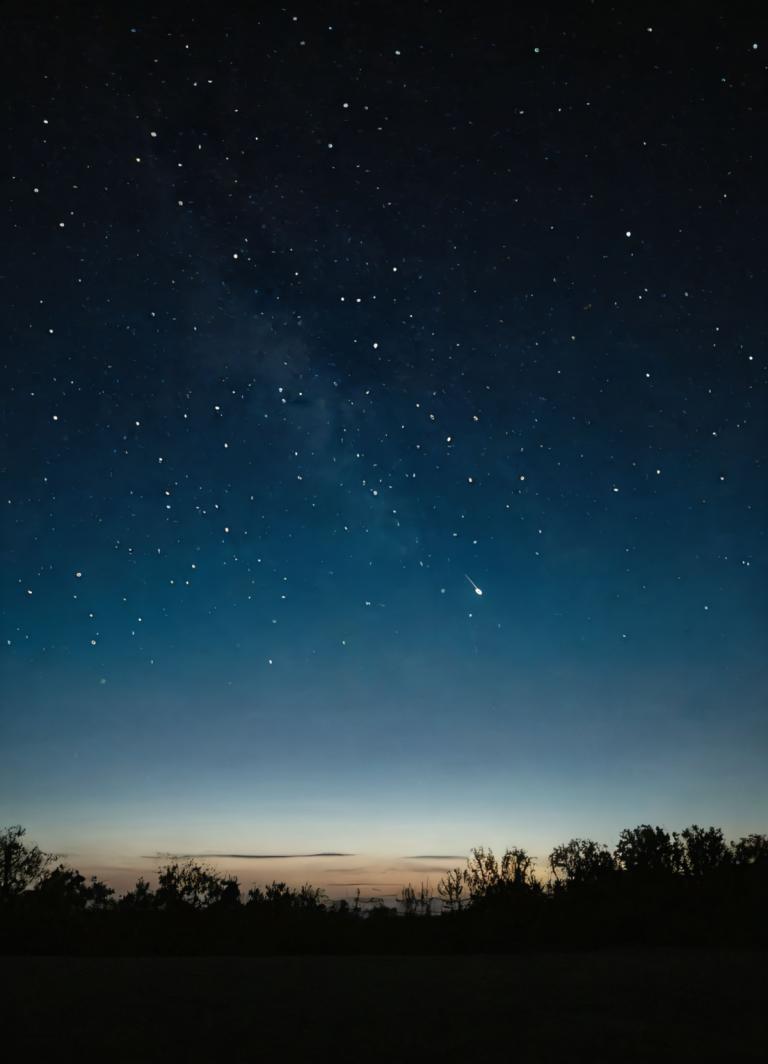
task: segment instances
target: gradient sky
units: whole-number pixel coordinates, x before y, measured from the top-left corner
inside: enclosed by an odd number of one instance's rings
[[[563,11],[519,4],[490,18],[467,4],[328,4],[182,19],[79,5],[76,14],[10,16],[4,32],[13,93],[5,99],[4,227],[0,279],[4,344],[3,705],[0,727],[0,823],[23,823],[38,843],[122,885],[157,866],[157,853],[351,855],[292,859],[220,858],[246,880],[309,878],[339,894],[436,877],[474,845],[525,845],[538,857],[575,834],[613,842],[621,826],[717,822],[731,835],[766,829],[765,485],[767,86],[764,23],[730,15],[576,2]]]

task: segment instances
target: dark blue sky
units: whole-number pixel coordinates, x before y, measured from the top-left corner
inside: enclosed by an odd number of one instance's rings
[[[725,12],[640,14],[603,4],[574,3],[565,14],[525,4],[491,20],[463,5],[334,5],[192,19],[78,9],[77,16],[12,16],[6,49],[15,91],[4,101],[7,155],[2,280],[4,354],[3,701],[0,789],[4,820],[24,822],[41,842],[103,867],[135,869],[154,850],[363,853],[378,876],[390,855],[465,852],[470,845],[525,843],[537,855],[573,833],[613,840],[620,827],[650,819],[673,826],[713,820],[735,833],[766,828],[765,608],[766,54],[765,24]]]

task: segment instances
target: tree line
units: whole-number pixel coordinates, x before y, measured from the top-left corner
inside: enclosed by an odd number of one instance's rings
[[[171,860],[159,868],[155,887],[142,877],[121,897],[96,875],[88,878],[26,840],[24,827],[14,826],[0,831],[0,950],[4,952],[162,953],[490,951],[540,946],[596,946],[616,944],[768,945],[764,907],[768,896],[768,834],[751,834],[729,842],[720,828],[691,826],[677,833],[646,824],[622,831],[614,849],[590,839],[575,838],[551,850],[543,878],[527,850],[513,846],[499,856],[484,847],[473,849],[464,867],[453,868],[438,882],[436,895],[428,884],[404,886],[395,909],[379,899],[329,900],[323,890],[307,884],[295,888],[279,881],[243,892],[239,881],[197,860]]]

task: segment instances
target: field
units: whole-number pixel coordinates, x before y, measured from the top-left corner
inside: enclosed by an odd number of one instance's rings
[[[1,989],[6,1015],[2,1038],[7,1060],[82,1059],[128,1062],[301,1060],[368,1061],[434,1060],[474,1062],[546,1061],[764,1061],[768,1037],[765,953],[742,951],[659,950],[448,957],[210,957],[104,958],[0,957]]]

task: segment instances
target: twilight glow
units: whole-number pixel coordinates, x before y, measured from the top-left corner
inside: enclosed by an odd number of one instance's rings
[[[674,11],[647,31],[640,15],[595,26],[583,12],[465,24],[415,5],[405,26],[385,11],[222,13],[215,25],[111,12],[97,21],[61,13],[56,46],[19,16],[14,25],[16,102],[9,132],[2,308],[5,344],[2,715],[0,719],[0,823],[24,823],[35,842],[123,888],[169,853],[204,855],[245,882],[308,880],[336,895],[395,892],[404,881],[436,880],[476,845],[523,845],[541,861],[553,845],[578,834],[611,843],[625,825],[719,823],[730,836],[764,830],[767,798],[765,688],[765,205],[758,163],[767,161],[763,111],[757,102],[766,62],[749,31],[729,27],[715,53],[704,13],[682,49]]]

